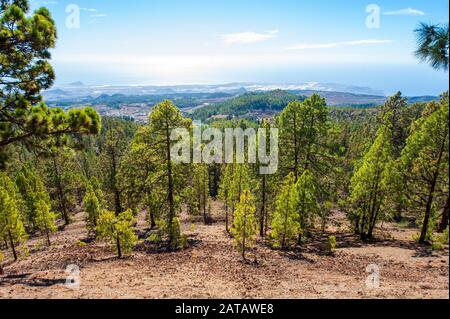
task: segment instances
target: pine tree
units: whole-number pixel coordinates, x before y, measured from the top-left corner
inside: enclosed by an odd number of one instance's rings
[[[274,246],[279,247],[284,250],[296,239],[300,231],[299,215],[297,209],[297,198],[294,173],[290,173],[285,179],[276,200],[271,229],[271,237],[275,240]]]
[[[208,215],[207,209],[208,201],[210,200],[209,187],[209,175],[208,166],[205,164],[194,164],[192,171],[193,179],[193,183],[192,187],[193,191],[192,198],[196,207],[196,212],[202,213],[205,225],[210,224],[211,222],[211,216]]]
[[[227,233],[229,233],[229,218],[230,204],[229,199],[230,201],[230,195],[229,197],[230,192],[232,177],[233,169],[232,171],[233,166],[229,164],[227,164],[223,166],[222,171],[222,177],[220,182],[219,191],[219,199],[223,201],[224,202],[225,214],[225,225]]]
[[[372,237],[374,229],[379,219],[384,216],[386,196],[389,183],[390,172],[394,166],[392,156],[392,148],[391,144],[392,138],[392,132],[389,126],[383,125],[379,130],[376,138],[374,142],[359,164],[351,180],[351,192],[349,200],[351,207],[348,218],[354,223],[355,232],[364,240]]]
[[[405,191],[409,204],[409,208],[419,210],[423,215],[422,231],[420,237],[420,242],[423,243],[430,239],[430,234],[433,230],[433,225],[434,213],[438,208],[439,197],[444,202],[448,200],[448,172],[449,168],[448,164],[449,146],[449,110],[448,95],[444,95],[439,105],[431,103],[425,112],[423,117],[414,124],[412,132],[406,143],[406,146],[402,153],[401,160],[403,164],[403,174],[405,174],[407,181],[407,187]]]
[[[275,191],[274,189],[275,181],[278,177],[278,176],[263,174],[258,174],[258,206],[259,212],[258,216],[259,226],[259,232],[261,237],[265,237],[268,227],[269,221],[270,203],[274,201],[274,195]],[[269,130],[273,127],[268,119],[262,121],[261,128],[266,129],[266,152],[269,153],[270,151],[270,134],[268,134]]]
[[[121,166],[120,178],[124,181],[125,194],[134,197],[133,202],[138,203],[148,203],[148,199],[152,199],[152,206],[157,208],[161,212],[160,216],[166,219],[169,248],[174,248],[179,246],[171,234],[176,234],[179,230],[171,229],[178,226],[174,221],[183,199],[183,193],[189,176],[189,169],[187,165],[173,163],[171,151],[177,142],[171,139],[172,130],[180,128],[191,129],[192,121],[183,117],[179,109],[171,101],[164,101],[154,107],[149,117],[149,124],[139,129],[131,144],[130,150]],[[136,185],[138,190],[155,193],[150,198],[145,194],[137,194],[132,189],[132,185]],[[128,169],[125,165],[131,165]]]
[[[384,125],[391,125],[392,133],[392,141],[393,155],[395,159],[400,156],[401,152],[405,145],[411,123],[411,121],[408,117],[408,109],[407,98],[402,97],[402,92],[398,92],[387,100],[381,109],[380,118],[380,122]]]
[[[27,233],[26,234],[19,208],[20,203],[17,196],[18,192],[15,185],[6,174],[0,172],[0,233],[1,237],[6,238],[12,251],[14,260],[17,261],[18,257],[16,247],[25,241]]]
[[[278,120],[278,124],[280,131],[280,156],[283,167],[284,173],[293,172],[295,177],[298,176],[300,169],[301,153],[300,155],[301,147],[301,131],[300,114],[302,106],[301,102],[296,101],[291,103],[280,113]]]
[[[54,149],[48,154],[47,167],[46,165],[48,179],[47,183],[50,194],[56,203],[57,209],[67,227],[71,222],[70,210],[75,206],[77,199],[78,201],[77,195],[85,185],[85,183],[82,179],[78,170],[77,164],[75,161],[75,154],[74,150],[63,147],[64,148]]]
[[[56,214],[50,211],[50,208],[46,201],[41,199],[37,201],[36,206],[36,213],[35,222],[36,228],[46,236],[48,246],[51,246],[50,234],[55,232],[57,230],[55,220],[56,222]]]
[[[16,183],[25,205],[25,222],[27,227],[30,231],[34,231],[39,230],[36,224],[37,210],[37,203],[40,201],[44,201],[47,206],[51,205],[50,197],[48,192],[44,184],[38,174],[29,167],[24,165],[18,173],[16,179]]]
[[[388,100],[383,106],[380,115],[380,121],[382,125],[390,125],[392,132],[392,138],[391,142],[393,159],[396,160],[399,158],[404,147],[409,133],[409,129],[412,121],[409,110],[406,98],[402,97],[401,91],[388,99]],[[406,181],[403,174],[396,174],[396,177],[391,179],[391,186],[388,199],[394,211],[394,219],[399,222],[402,220],[402,213],[404,209],[405,201],[403,191],[406,186]]]
[[[97,177],[93,176],[89,181],[88,185],[86,186],[86,190],[90,187],[91,187],[97,198],[100,205],[100,207],[105,207],[106,203],[106,200],[104,194],[102,190],[101,185]]]
[[[154,107],[149,117],[149,133],[153,142],[153,150],[159,153],[162,166],[166,176],[164,182],[167,193],[167,203],[168,209],[167,216],[167,220],[169,239],[169,248],[176,244],[173,236],[178,230],[174,229],[177,225],[173,222],[176,216],[177,206],[177,192],[181,191],[177,187],[176,179],[177,168],[172,159],[171,150],[175,142],[170,139],[171,134],[173,129],[182,128],[190,128],[191,124],[189,120],[183,118],[179,109],[171,101],[164,101]]]
[[[231,222],[234,217],[234,212],[237,206],[240,201],[242,194],[245,189],[250,189],[251,187],[252,181],[248,165],[246,164],[233,164],[233,170],[228,195],[228,201],[230,205],[230,210],[232,213],[231,218]]]
[[[317,214],[319,210],[319,206],[316,195],[316,187],[311,174],[309,170],[305,170],[298,180],[295,186],[295,200],[296,208],[299,213],[300,229],[298,240],[298,244],[301,245],[302,243],[302,233],[308,229],[311,225],[313,218]]]
[[[293,172],[297,180],[304,170],[309,170],[315,172],[324,172],[332,166],[333,155],[330,154],[328,146],[323,143],[324,139],[327,135],[329,130],[328,111],[325,100],[316,93],[303,102],[296,101],[291,103],[282,111],[277,120],[280,131],[280,155],[282,174],[286,176],[288,172]]]
[[[116,216],[115,212],[107,211],[103,211],[100,215],[97,228],[97,235],[100,240],[104,240],[110,243],[114,248],[119,258],[122,258],[124,254],[131,252],[134,248],[138,239],[137,235],[135,234],[134,225],[136,221],[131,210],[123,212]]]
[[[104,183],[105,187],[113,199],[114,209],[117,215],[122,211],[122,189],[117,179],[118,177],[120,165],[125,152],[128,140],[125,130],[126,128],[123,123],[112,119],[108,119],[103,123],[102,130],[102,136],[105,136],[99,143],[101,163],[104,177],[105,175]]]
[[[449,27],[448,23],[443,25],[439,24],[428,24],[422,22],[420,25],[415,31],[417,38],[417,49],[415,52],[416,57],[422,62],[426,62],[434,69],[448,71],[449,63]]]
[[[19,142],[25,142],[29,145],[36,145],[44,140],[48,145],[50,137],[72,134],[96,134],[100,127],[100,118],[96,111],[91,108],[71,110],[67,114],[61,108],[50,108],[41,102],[40,91],[51,87],[54,80],[54,72],[48,61],[51,57],[50,49],[54,48],[56,40],[56,29],[55,24],[48,9],[40,8],[30,15],[28,0],[0,0],[0,7],[0,133],[0,151],[1,167],[6,159],[5,147]]]
[[[246,250],[249,247],[254,243],[255,237],[257,230],[255,214],[256,209],[254,205],[254,199],[251,193],[247,190],[243,190],[240,201],[237,205],[236,210],[234,213],[234,218],[232,230],[231,230],[234,237],[235,246],[237,247],[238,251],[242,253],[243,260],[246,260],[245,256]]]
[[[90,231],[95,231],[101,212],[102,207],[101,209],[100,203],[91,185],[88,185],[87,191],[85,195],[83,200],[86,214],[86,222],[87,226]]]
[[[157,226],[157,222],[161,217],[161,212],[164,208],[166,203],[164,199],[160,196],[161,192],[155,189],[151,190],[153,191],[147,193],[146,199],[144,204],[147,209],[147,219],[150,225],[151,230]]]
[[[126,207],[133,209],[142,206],[147,209],[147,216],[152,228],[156,227],[156,222],[161,216],[167,201],[164,195],[164,189],[161,181],[161,177],[154,179],[154,174],[158,169],[155,152],[148,146],[149,129],[146,125],[137,131],[121,161],[117,179],[118,183],[121,185],[123,196],[126,202]]]

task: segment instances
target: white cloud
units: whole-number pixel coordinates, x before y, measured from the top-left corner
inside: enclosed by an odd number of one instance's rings
[[[291,46],[286,49],[291,50],[298,50],[319,49],[329,49],[348,46],[370,45],[391,43],[394,41],[388,40],[366,39],[365,40],[347,41],[338,42],[320,43],[301,43]]]
[[[416,9],[410,8],[407,8],[403,9],[392,11],[383,12],[383,15],[389,15],[393,16],[398,15],[420,16],[424,16],[425,14],[424,12]]]
[[[81,7],[80,10],[83,11],[90,13],[90,18],[98,18],[107,17],[107,14],[103,13],[100,13],[98,9],[94,8],[89,8]]]
[[[268,40],[276,37],[278,32],[278,30],[273,30],[265,33],[247,32],[236,33],[223,35],[222,39],[224,43],[229,45],[234,44],[248,44],[260,42]]]
[[[98,12],[98,10],[94,8],[80,8],[80,10],[90,12]]]
[[[89,16],[92,18],[108,17],[107,16],[107,14],[100,13],[98,14],[93,14]]]

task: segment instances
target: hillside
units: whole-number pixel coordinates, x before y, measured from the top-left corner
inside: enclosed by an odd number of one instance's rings
[[[141,105],[152,106],[166,99],[171,100],[181,108],[192,108],[204,103],[212,103],[217,102],[234,97],[234,95],[223,93],[178,93],[168,94],[146,95],[130,95],[119,93],[110,95],[108,94],[103,94],[99,96],[73,97],[62,97],[56,100],[49,100],[49,105],[63,107],[69,107],[73,105],[80,105],[105,106],[111,108],[119,108],[124,105],[143,104]]]
[[[276,90],[269,92],[258,92],[249,93],[228,99],[222,102],[209,104],[205,106],[200,106],[190,110],[183,110],[187,113],[194,119],[198,120],[219,119],[238,117],[253,120],[257,120],[264,117],[271,117],[275,115],[285,108],[289,102],[297,100],[302,101],[306,98],[319,93],[333,109],[341,109],[352,112],[358,109],[373,109],[385,103],[388,97],[372,95],[365,95],[341,92],[321,92],[310,90],[304,90],[288,91]],[[409,104],[419,103],[423,103],[438,99],[437,97],[429,96],[413,97],[407,99]]]
[[[216,117],[246,117],[253,118],[258,116],[258,114],[271,115],[278,113],[282,110],[291,102],[297,100],[304,101],[304,97],[284,91],[277,90],[265,93],[248,93],[220,103],[206,106],[195,110],[191,115],[195,120],[205,120]]]
[[[314,231],[314,239],[300,250],[285,252],[271,250],[264,240],[259,240],[249,255],[249,263],[242,262],[233,247],[232,240],[225,231],[223,203],[213,201],[214,224],[205,227],[200,219],[188,217],[185,211],[182,215],[182,230],[187,234],[190,244],[187,249],[173,252],[159,252],[148,240],[144,240],[148,227],[143,213],[139,215],[138,232],[142,240],[134,253],[122,260],[117,259],[105,244],[91,241],[86,231],[83,212],[74,215],[74,223],[53,236],[54,245],[50,249],[42,246],[39,238],[33,238],[28,243],[31,255],[16,263],[8,262],[5,269],[8,275],[0,278],[0,298],[109,298],[113,299],[134,298],[279,298],[299,299],[304,298],[437,298],[448,299],[448,251],[435,252],[414,242],[411,238],[416,229],[402,228],[395,224],[388,223],[377,234],[381,240],[371,243],[362,243],[349,230],[349,225],[344,215],[338,211],[334,213],[332,222],[323,235],[320,231]],[[367,267],[372,264],[378,265],[381,270],[382,286],[378,289],[370,289],[366,287]],[[80,289],[71,289],[65,286],[67,276],[65,269],[70,263],[80,267]],[[338,240],[336,256],[327,256],[324,251],[326,239],[329,234],[335,234]]]

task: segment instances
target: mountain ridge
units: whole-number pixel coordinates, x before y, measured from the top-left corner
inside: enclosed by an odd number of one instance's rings
[[[221,84],[212,84],[198,85],[194,84],[188,85],[93,85],[85,85],[80,82],[75,82],[70,84],[55,87],[51,89],[44,91],[43,95],[46,100],[51,101],[65,99],[86,97],[90,96],[94,98],[104,94],[111,95],[117,94],[132,95],[150,95],[173,94],[217,93],[240,94],[248,92],[267,92],[276,90],[295,91],[340,92],[344,93],[368,95],[385,96],[384,92],[372,88],[338,84],[334,83],[326,83],[310,82],[295,84],[266,84],[247,82],[237,82]]]

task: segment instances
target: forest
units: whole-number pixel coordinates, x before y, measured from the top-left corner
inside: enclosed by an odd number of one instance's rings
[[[225,115],[230,118],[248,115],[252,112],[257,111],[272,114],[280,112],[288,103],[298,100],[303,101],[304,97],[295,94],[280,90],[266,93],[247,93],[238,97],[221,103],[217,105],[212,105],[200,108],[194,111],[192,115],[196,120],[207,120],[215,115]]]
[[[192,132],[195,121],[214,114],[217,110],[202,110],[186,117],[173,101],[167,100],[153,106],[146,125],[118,118],[100,117],[93,108],[65,110],[48,106],[41,100],[41,91],[51,86],[54,80],[49,51],[55,45],[56,30],[49,12],[42,8],[27,17],[27,1],[0,0],[1,23],[0,159],[0,276],[0,289],[7,288],[13,293],[21,281],[15,276],[29,270],[40,274],[29,278],[31,291],[38,294],[38,287],[50,288],[60,282],[67,264],[77,264],[84,268],[108,270],[103,265],[133,268],[136,276],[145,260],[155,264],[150,272],[158,278],[158,272],[175,275],[186,258],[196,260],[196,278],[223,271],[222,281],[231,280],[237,270],[249,297],[261,295],[242,274],[248,273],[259,278],[283,278],[284,263],[301,271],[304,263],[318,265],[328,271],[338,264],[339,271],[364,278],[371,258],[356,259],[338,249],[352,246],[371,247],[380,243],[393,248],[400,242],[416,250],[447,258],[447,264],[430,264],[428,275],[442,285],[448,275],[449,185],[449,92],[442,93],[439,101],[409,104],[399,91],[382,106],[367,109],[330,107],[318,93],[304,99],[281,91],[278,96],[247,94],[237,101],[239,115],[256,108],[276,111],[273,117],[257,121],[230,118],[210,121],[201,128],[275,128],[279,130],[279,170],[273,175],[259,175],[260,163],[250,164],[179,164],[172,160],[171,149],[176,142],[171,139],[172,129],[185,128]],[[419,276],[422,269],[408,264],[401,274]],[[407,229],[408,238],[396,239],[388,230]],[[228,252],[222,261],[210,256],[222,250]],[[216,277],[217,287],[227,286],[223,293],[233,295],[226,283],[219,284]],[[448,293],[448,285],[437,289],[436,295]],[[173,287],[158,297],[167,297],[177,289]],[[219,110],[235,107],[225,101]],[[202,241],[211,251],[202,253]],[[217,269],[202,269],[202,262]],[[412,277],[404,280],[409,283],[417,280]],[[355,271],[353,265],[365,265]],[[194,296],[208,296],[199,291]],[[217,290],[212,296],[222,296]]]

